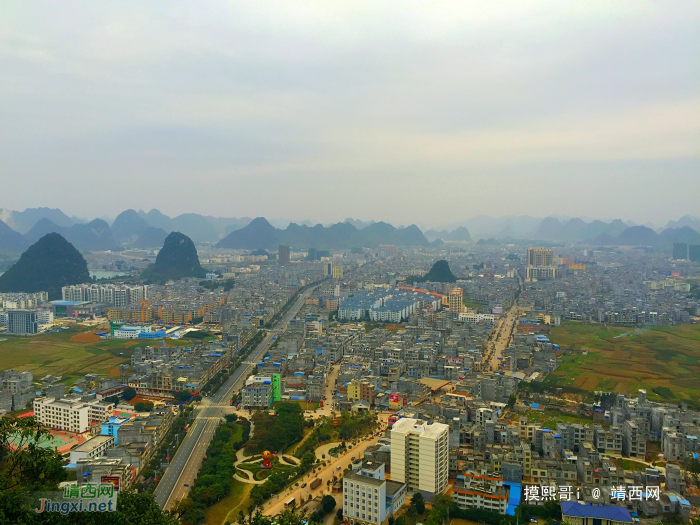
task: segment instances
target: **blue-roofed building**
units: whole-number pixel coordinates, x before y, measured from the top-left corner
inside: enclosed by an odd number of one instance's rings
[[[108,419],[108,421],[101,424],[101,435],[108,436],[114,436],[114,444],[118,446],[118,429],[131,418],[125,417],[113,416]]]
[[[634,521],[630,513],[625,507],[617,506],[613,506],[582,504],[572,501],[561,501],[562,516],[562,520],[567,522],[571,525],[621,525],[631,523]]]

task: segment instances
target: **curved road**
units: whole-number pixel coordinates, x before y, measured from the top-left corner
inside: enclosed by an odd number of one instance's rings
[[[254,367],[261,357],[266,350],[277,330],[286,328],[286,325],[298,312],[311,292],[310,290],[303,293],[285,315],[250,354],[245,362],[239,366],[213,396],[204,398],[199,407],[195,409],[195,420],[191,426],[154,492],[154,497],[158,505],[168,511],[176,500],[186,497],[189,491],[189,485],[193,483],[220,420],[225,414],[235,412],[229,405],[229,400],[237,390],[241,388]]]

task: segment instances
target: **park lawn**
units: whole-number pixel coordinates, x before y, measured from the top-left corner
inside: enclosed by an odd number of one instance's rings
[[[206,521],[207,525],[222,525],[226,522],[235,523],[238,519],[238,511],[243,510],[247,515],[247,508],[250,503],[249,496],[254,484],[240,482],[236,480],[233,480],[229,494],[212,506],[205,510]]]
[[[31,371],[36,380],[48,374],[64,376],[68,386],[87,373],[95,373],[112,377],[119,377],[119,364],[128,363],[135,347],[154,343],[147,341],[134,340],[100,339],[89,342],[76,341],[75,339],[83,339],[87,331],[100,331],[93,327],[76,325],[62,332],[26,337],[6,336],[0,343],[0,366],[5,370]],[[183,345],[180,341],[167,340],[168,346]]]
[[[684,400],[696,406],[700,405],[700,325],[680,325],[672,327],[648,327],[640,329],[612,326],[571,323],[558,327],[553,327],[549,339],[563,348],[572,348],[572,354],[562,356],[560,366],[545,379],[545,384],[583,391],[611,391],[622,393],[634,394],[640,389],[646,389],[648,398],[655,401],[678,402]]]

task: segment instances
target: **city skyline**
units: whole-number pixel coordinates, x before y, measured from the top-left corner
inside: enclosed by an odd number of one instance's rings
[[[171,216],[189,212],[218,216],[263,216],[336,223],[350,217],[388,221],[395,224],[429,224],[437,209],[444,225],[479,215],[552,215],[618,217],[640,223],[662,223],[686,213],[699,216],[700,131],[696,31],[700,17],[698,4],[651,5],[594,3],[579,6],[520,2],[503,9],[485,3],[377,6],[368,18],[365,6],[354,4],[281,4],[275,7],[236,3],[203,10],[182,4],[86,8],[24,4],[3,6],[0,64],[4,73],[0,113],[5,123],[0,170],[21,183],[4,186],[6,208],[74,206],[78,216],[114,216],[125,208],[158,209]],[[130,200],[92,198],[103,184],[127,192]],[[531,214],[545,202],[546,212]]]

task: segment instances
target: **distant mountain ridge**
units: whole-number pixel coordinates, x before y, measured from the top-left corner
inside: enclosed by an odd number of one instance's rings
[[[62,227],[69,227],[73,225],[74,221],[59,209],[45,208],[28,208],[21,212],[4,209],[0,209],[0,219],[8,225],[12,229],[22,234],[26,234],[39,220],[46,218],[50,220],[55,224]]]
[[[6,227],[0,226],[0,253],[19,253],[44,234],[51,232],[59,233],[81,251],[114,250],[124,246],[138,248],[158,248],[169,232],[176,231],[184,233],[196,243],[216,243],[225,239],[233,232],[244,228],[254,221],[250,217],[230,218],[188,213],[170,217],[156,209],[122,212],[109,227],[112,239],[106,230],[104,219],[89,221],[77,215],[68,215],[58,208],[38,207],[17,211],[0,208],[0,220]],[[444,241],[465,241],[494,238],[502,242],[511,242],[516,239],[539,241],[592,243],[596,244],[607,243],[651,241],[655,239],[649,232],[635,234],[635,229],[618,239],[627,228],[640,226],[644,222],[644,227],[653,230],[660,236],[667,230],[676,230],[686,227],[700,233],[700,216],[685,215],[676,221],[670,220],[664,228],[658,228],[647,221],[599,220],[588,217],[568,217],[557,215],[541,218],[526,215],[494,217],[481,215],[440,228],[427,229],[422,233],[427,242]],[[332,247],[344,247],[353,237],[357,244],[375,244],[378,238],[385,234],[396,239],[385,243],[406,243],[396,231],[408,230],[406,237],[416,234],[415,229],[389,226],[392,231],[386,231],[385,223],[347,218],[344,222],[321,226],[308,220],[293,222],[283,219],[271,219],[266,222],[278,232],[268,233],[279,242],[302,245],[320,240],[319,246]],[[670,233],[662,236],[659,246],[666,246],[674,234]],[[354,227],[356,231],[341,229],[337,224],[346,224]],[[377,228],[366,233],[366,239],[358,233],[370,227]],[[337,234],[345,236],[336,239],[330,238]],[[25,236],[25,241],[20,240],[17,234]]]
[[[440,239],[444,241],[464,241],[466,242],[471,241],[471,236],[468,230],[463,226],[458,226],[455,230],[451,231],[444,230],[440,231],[430,230],[424,232],[425,237],[431,242]]]
[[[292,223],[284,230],[278,229],[273,226],[263,217],[258,217],[246,226],[233,232],[217,243],[216,247],[235,249],[254,249],[275,248],[280,244],[286,244],[296,248],[302,249],[310,247],[348,249],[354,246],[361,246],[374,248],[382,244],[394,244],[402,246],[415,245],[427,246],[429,242],[418,227],[414,225],[401,229],[396,228],[389,224],[382,222],[378,222],[367,226],[359,230],[348,222],[338,223],[325,227],[319,224],[312,227]]]
[[[151,226],[132,209],[123,212],[117,216],[111,227],[111,230],[116,241],[122,244],[143,249],[161,247],[168,233],[161,228]]]
[[[23,236],[18,232],[14,230],[0,219],[0,252],[21,252],[25,250],[28,245],[24,236]]]
[[[530,234],[529,238],[537,240],[544,240],[577,242],[582,242],[591,240],[603,234],[607,234],[614,237],[622,233],[628,227],[625,223],[619,219],[614,220],[609,223],[597,220],[587,223],[581,219],[577,218],[573,218],[563,223],[558,219],[554,217],[545,217],[536,230]]]
[[[250,223],[252,219],[247,217],[235,218],[225,218],[206,216],[194,213],[185,213],[172,218],[156,209],[152,209],[147,213],[142,210],[138,210],[138,215],[145,220],[149,225],[160,228],[169,233],[173,231],[179,231],[191,238],[194,242],[209,243],[216,243],[231,232],[241,228]]]
[[[700,244],[700,233],[688,226],[684,226],[679,228],[667,228],[660,235],[652,229],[645,226],[633,226],[627,228],[616,237],[606,233],[601,234],[594,240],[594,244],[603,245],[638,246],[649,246],[665,250],[670,249],[674,242],[679,242],[691,244]]]
[[[82,251],[118,251],[122,249],[115,240],[108,224],[104,221],[100,219],[96,219],[86,224],[79,223],[68,227],[62,227],[57,225],[47,218],[43,218],[39,220],[25,236],[26,240],[30,244],[35,242],[48,233],[58,233],[79,250]]]

